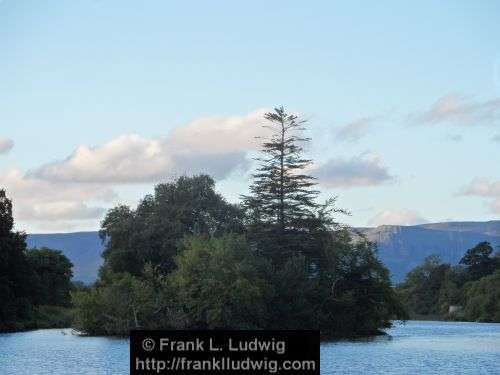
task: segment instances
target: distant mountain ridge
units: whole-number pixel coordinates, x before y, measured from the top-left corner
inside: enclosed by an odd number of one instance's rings
[[[495,247],[500,246],[500,220],[482,222],[449,222],[425,224],[412,226],[401,226],[385,225],[374,228],[356,228],[358,232],[362,233],[371,241],[377,243],[379,257],[389,269],[393,282],[399,282],[403,280],[406,273],[419,264],[429,255],[438,255],[445,262],[457,264],[466,250],[483,241],[488,241]],[[36,234],[28,235],[28,247],[48,247],[61,250],[74,264],[74,279],[89,283],[95,281],[102,261],[101,255],[104,247],[97,232],[78,232],[74,233]]]
[[[398,282],[403,280],[407,272],[417,266],[429,255],[438,255],[444,263],[457,264],[466,250],[483,241],[488,241],[495,247],[500,246],[500,221],[489,221],[487,222],[450,222],[426,224],[411,226],[394,226],[386,225],[373,228],[358,228],[359,232],[363,233],[369,240],[377,244],[380,258],[391,272],[392,280]]]
[[[426,224],[422,224],[417,226],[428,229],[441,230],[464,232],[476,233],[499,237],[500,235],[500,220],[492,220],[494,221],[480,222],[449,222]]]

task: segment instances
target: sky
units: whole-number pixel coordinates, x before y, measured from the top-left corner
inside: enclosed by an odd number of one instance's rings
[[[246,192],[254,165],[251,160],[259,146],[254,137],[262,134],[263,114],[279,105],[307,120],[307,135],[313,138],[306,152],[315,162],[308,172],[317,177],[322,200],[337,195],[337,205],[352,213],[337,220],[354,226],[405,225],[444,221],[480,221],[500,218],[500,1],[421,1],[417,2],[311,1],[180,1],[76,0],[72,1],[0,0],[0,186],[13,201],[16,229],[31,233],[97,230],[107,210],[121,203],[133,206],[156,185],[184,174],[209,173],[215,177],[217,190],[234,203]]]

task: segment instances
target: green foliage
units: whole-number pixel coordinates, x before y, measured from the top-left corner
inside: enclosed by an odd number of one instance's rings
[[[11,331],[27,329],[65,327],[70,326],[72,319],[72,311],[67,308],[70,303],[69,291],[71,286],[70,280],[72,276],[71,263],[60,251],[53,250],[46,248],[26,251],[26,235],[21,232],[13,232],[12,202],[7,198],[4,190],[0,190],[0,331]]]
[[[214,190],[214,182],[211,177],[204,175],[190,177],[180,177],[175,182],[156,185],[154,196],[148,195],[141,201],[135,211],[125,206],[119,206],[109,211],[102,224],[100,235],[106,242],[106,248],[104,252],[105,265],[101,275],[105,280],[107,272],[115,273],[126,272],[136,276],[140,275],[146,263],[151,263],[159,267],[164,274],[170,272],[174,266],[174,257],[177,253],[178,246],[185,235],[204,234],[214,236],[219,236],[228,232],[239,232],[243,231],[242,215],[237,207],[228,203],[218,194]]]
[[[448,316],[449,305],[462,306],[464,302],[463,292],[461,286],[464,284],[466,275],[463,267],[456,266],[454,267],[449,267],[444,276],[439,290],[438,303],[439,311],[436,312],[442,316]]]
[[[425,259],[423,264],[417,267],[408,273],[404,282],[398,288],[405,304],[410,312],[415,315],[436,315],[440,313],[439,299],[441,287],[450,268],[449,264],[442,264],[438,256],[430,256]]]
[[[491,257],[493,250],[492,246],[487,242],[482,242],[468,250],[460,261],[460,263],[466,266],[469,281],[476,281],[483,277],[492,273],[495,268],[499,266],[498,259]]]
[[[13,231],[14,221],[12,215],[12,202],[7,198],[4,190],[0,190],[0,331],[7,330],[14,330],[23,329],[28,321],[31,319],[32,311],[32,305],[31,301],[33,280],[29,264],[26,255],[26,235],[21,232],[17,232]]]
[[[408,318],[404,309],[391,285],[388,271],[377,257],[375,248],[373,244],[364,240],[353,242],[345,229],[337,232],[330,244],[325,247],[326,257],[326,264],[319,280],[317,289],[319,302],[319,326],[324,336],[353,336],[370,335],[379,333],[381,328],[391,327],[391,320]]]
[[[220,238],[192,237],[186,240],[183,245],[183,251],[176,259],[177,268],[171,276],[172,286],[177,292],[178,301],[185,314],[186,328],[209,329],[249,329],[263,327],[266,321],[267,310],[265,303],[269,287],[263,276],[266,264],[255,257],[250,250],[243,236],[228,235]]]
[[[500,269],[495,272],[476,281],[467,283],[465,286],[466,303],[464,312],[466,320],[486,322],[500,322]]]
[[[106,285],[95,286],[87,290],[77,290],[72,293],[73,303],[76,309],[74,327],[84,333],[91,335],[127,335],[131,329],[140,329],[145,328],[150,329],[167,328],[171,325],[163,317],[171,302],[164,277],[157,273],[151,265],[147,264],[140,278],[127,273],[113,274]]]
[[[482,242],[466,252],[460,262],[459,266],[452,267],[447,264],[442,264],[437,257],[428,257],[424,263],[408,273],[404,283],[398,286],[398,290],[406,307],[412,316],[418,317],[425,316],[441,317],[447,319],[456,319],[478,321],[500,321],[500,283],[500,265],[498,255],[492,256],[493,249],[488,242]],[[450,314],[449,309],[452,305],[461,307],[457,312]]]
[[[309,267],[304,256],[298,255],[288,258],[282,266],[278,267],[274,265],[267,274],[267,278],[272,292],[268,305],[273,307],[269,311],[269,320],[267,323],[267,328],[272,329],[301,329],[310,328],[315,325],[315,309],[312,298],[314,282],[310,277]]]
[[[70,292],[84,291],[88,291],[90,290],[90,286],[80,281],[72,281],[71,283]]]
[[[61,251],[44,248],[38,249],[32,249],[27,252],[28,261],[34,274],[34,284],[33,303],[37,305],[70,306],[70,295],[72,271],[72,264],[67,257],[63,255]]]
[[[64,328],[71,327],[73,320],[74,314],[74,310],[71,308],[59,306],[47,305],[42,305],[34,307],[33,311],[32,320],[28,323],[26,328],[37,329]]]

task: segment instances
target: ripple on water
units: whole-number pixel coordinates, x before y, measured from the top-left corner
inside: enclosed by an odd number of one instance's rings
[[[388,330],[389,336],[367,340],[347,341],[323,343],[321,347],[321,374],[465,374],[500,374],[500,324],[490,324],[447,322],[411,321],[403,325],[399,324]],[[34,374],[41,375],[120,375],[129,373],[129,340],[98,337],[81,337],[73,335],[70,330],[40,330],[27,332],[8,334],[0,334],[0,375]]]
[[[328,374],[475,374],[500,374],[500,324],[490,324],[450,322],[411,321],[404,324],[398,323],[392,328],[388,332],[392,339],[377,339],[372,341],[328,343],[321,346],[321,374]]]

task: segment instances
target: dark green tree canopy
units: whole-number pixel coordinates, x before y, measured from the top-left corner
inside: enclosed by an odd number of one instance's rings
[[[328,271],[324,273],[322,278],[318,280],[317,294],[321,303],[321,311],[319,319],[322,334],[333,336],[342,336],[376,334],[382,328],[390,327],[392,319],[406,319],[407,315],[391,284],[388,270],[378,258],[374,244],[367,241],[361,241],[353,242],[348,231],[344,230],[339,232],[330,246],[325,267]]]
[[[436,315],[440,313],[439,297],[441,287],[445,279],[450,268],[450,264],[443,264],[438,256],[433,255],[427,257],[422,264],[416,267],[411,271],[407,275],[404,282],[399,287],[400,293],[408,309],[413,313],[421,315],[427,315],[431,314]]]
[[[270,286],[263,277],[266,265],[252,252],[243,236],[228,235],[218,238],[211,238],[204,236],[188,237],[183,244],[183,250],[176,260],[177,268],[171,275],[171,283],[178,292],[179,301],[183,307],[186,323],[189,328],[206,329],[254,329],[264,327],[266,323],[266,294],[270,293]]]
[[[237,206],[230,204],[214,190],[215,184],[213,179],[205,174],[191,177],[181,177],[173,182],[156,185],[154,195],[147,195],[134,210],[126,206],[119,206],[109,211],[104,219],[100,233],[102,239],[106,241],[106,248],[103,255],[105,260],[104,275],[106,271],[119,272],[128,272],[134,275],[140,275],[146,263],[158,265],[163,272],[168,273],[174,266],[173,258],[177,253],[177,247],[185,235],[205,234],[217,237],[228,232],[242,233],[243,229],[243,221],[242,214]]]
[[[498,265],[498,260],[491,256],[493,252],[493,248],[489,242],[481,242],[474,247],[468,250],[467,251],[460,261],[460,263],[466,267],[470,280],[477,280],[484,276],[491,274]]]
[[[459,265],[453,266],[441,262],[438,257],[433,256],[426,258],[423,264],[418,266],[408,273],[404,283],[398,286],[398,292],[410,314],[415,317],[422,315],[451,319],[478,321],[500,321],[500,295],[498,288],[500,265],[498,253],[492,258],[493,249],[488,242],[481,242],[466,252],[462,258]],[[450,306],[458,306],[458,310],[449,311]]]
[[[12,202],[7,198],[5,190],[1,189],[0,192],[0,236],[5,237],[10,235],[13,228],[14,220],[12,214]]]
[[[30,249],[27,253],[29,263],[34,274],[34,286],[35,290],[33,302],[36,305],[68,306],[70,303],[71,278],[73,275],[72,269],[73,265],[65,255],[61,251],[50,249],[45,247],[40,249]]]
[[[12,202],[8,199],[4,190],[0,190],[0,330],[16,329],[29,319],[31,315],[32,275],[26,256],[26,235],[21,232],[17,232],[13,231],[14,220],[12,214]]]

